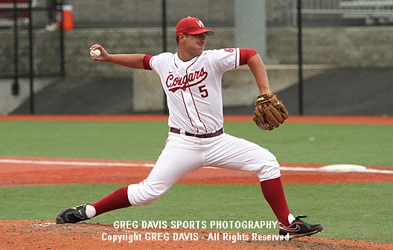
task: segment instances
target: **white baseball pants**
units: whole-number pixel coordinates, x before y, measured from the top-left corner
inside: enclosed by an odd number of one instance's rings
[[[198,169],[205,166],[216,167],[227,169],[247,171],[254,171],[261,181],[277,178],[281,176],[278,163],[274,155],[267,150],[254,143],[223,133],[225,134],[210,138],[198,138],[169,132],[166,144],[154,167],[146,179],[139,183],[129,185],[128,192],[128,199],[132,206],[139,206],[151,204],[169,190],[171,186],[191,171]]]

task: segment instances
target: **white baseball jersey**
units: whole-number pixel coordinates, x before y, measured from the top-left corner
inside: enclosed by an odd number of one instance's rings
[[[176,54],[168,53],[163,53],[156,56],[146,56],[144,60],[144,69],[153,69],[159,74],[164,89],[167,95],[168,105],[170,114],[168,124],[172,128],[183,130],[188,133],[199,134],[213,133],[223,128],[223,109],[221,85],[221,79],[224,72],[239,67],[239,49],[206,50],[199,56],[187,62],[181,61]],[[174,184],[190,172],[204,166],[218,167],[228,169],[246,171],[252,171],[256,173],[260,181],[263,181],[280,177],[279,165],[274,155],[267,150],[254,143],[224,133],[210,138],[200,138],[180,133],[169,132],[166,144],[154,167],[147,178],[138,184],[130,184],[127,192],[129,201],[134,206],[148,205],[158,199]]]
[[[153,57],[150,59],[149,66],[158,73],[167,96],[169,113],[168,126],[184,130],[191,133],[200,134],[215,132],[223,127],[223,109],[221,83],[222,75],[227,71],[239,67],[239,49],[205,50],[201,55],[186,62],[181,61],[177,54],[167,53],[163,53]]]

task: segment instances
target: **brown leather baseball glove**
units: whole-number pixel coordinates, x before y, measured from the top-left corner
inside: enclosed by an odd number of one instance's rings
[[[269,93],[258,96],[256,102],[255,109],[254,111],[255,115],[253,119],[256,124],[260,129],[265,130],[272,130],[275,128],[279,127],[279,125],[283,123],[285,119],[287,119],[289,115],[284,105],[278,98],[276,94]]]

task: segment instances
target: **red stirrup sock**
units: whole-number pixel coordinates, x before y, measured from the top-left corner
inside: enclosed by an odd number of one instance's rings
[[[261,186],[262,192],[266,200],[269,204],[276,216],[279,222],[287,226],[290,224],[288,220],[288,217],[290,213],[285,196],[282,184],[280,177],[279,178],[267,180],[261,182]]]
[[[95,216],[99,215],[100,214],[114,210],[124,208],[131,206],[131,205],[128,199],[128,193],[127,195],[128,186],[119,189],[106,197],[95,203],[89,204],[91,205],[95,208],[96,212]]]

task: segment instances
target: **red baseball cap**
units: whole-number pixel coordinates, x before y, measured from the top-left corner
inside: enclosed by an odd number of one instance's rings
[[[207,30],[204,25],[202,21],[196,18],[192,17],[187,17],[179,21],[176,27],[176,38],[180,33],[187,34],[199,34],[206,33],[207,37],[215,34],[215,32],[211,30]]]

